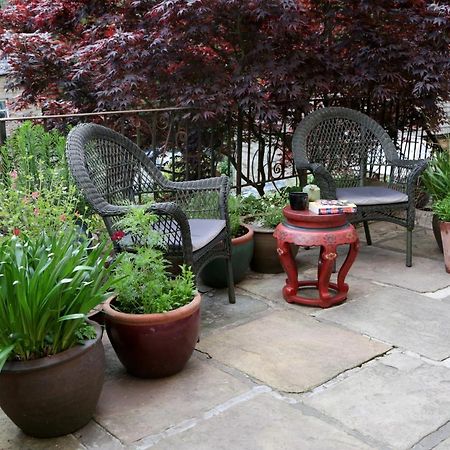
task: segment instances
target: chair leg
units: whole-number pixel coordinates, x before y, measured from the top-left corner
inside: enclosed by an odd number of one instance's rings
[[[227,258],[227,270],[228,288],[229,302],[230,304],[234,304],[236,303],[235,294],[235,290],[233,272],[231,258]]]
[[[407,234],[406,253],[406,265],[407,267],[411,267],[412,265],[412,231],[411,229],[407,229]]]
[[[363,222],[365,234],[367,245],[372,245],[372,242],[369,227],[367,220]]]

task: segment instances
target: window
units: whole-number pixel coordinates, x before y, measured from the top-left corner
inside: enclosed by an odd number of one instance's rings
[[[0,118],[3,118],[8,117],[8,112],[6,104],[6,101],[0,100]]]

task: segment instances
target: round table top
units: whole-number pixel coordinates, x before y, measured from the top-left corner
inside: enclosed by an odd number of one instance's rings
[[[335,214],[319,215],[307,210],[293,210],[289,205],[283,208],[283,214],[289,225],[305,228],[328,228],[339,227],[347,224],[348,223],[346,214]]]

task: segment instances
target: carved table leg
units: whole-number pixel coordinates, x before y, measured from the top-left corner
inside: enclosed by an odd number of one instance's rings
[[[291,251],[290,245],[288,242],[277,240],[277,250],[281,264],[283,268],[287,275],[286,284],[283,289],[283,296],[287,302],[292,302],[297,293],[298,289],[298,273],[297,266]]]
[[[336,246],[332,245],[327,246],[321,246],[319,266],[318,281],[318,285],[319,295],[322,301],[326,304],[333,297],[329,292],[330,279],[333,269],[335,260],[337,256],[336,250]]]
[[[346,258],[338,274],[337,281],[338,291],[347,293],[349,288],[347,283],[345,283],[345,279],[357,255],[359,247],[359,240],[350,244],[349,250]]]

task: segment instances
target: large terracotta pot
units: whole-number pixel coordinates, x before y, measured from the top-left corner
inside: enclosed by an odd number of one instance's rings
[[[252,227],[243,224],[242,226],[247,230],[246,235],[231,239],[231,260],[233,271],[233,278],[235,284],[243,280],[249,268],[251,259],[252,259],[254,247],[254,232]],[[216,288],[223,288],[228,286],[227,273],[227,265],[226,260],[222,258],[218,258],[207,264],[200,273],[201,278],[206,285]]]
[[[441,222],[440,225],[442,240],[443,249],[446,272],[450,274],[450,222]]]
[[[116,297],[112,297],[104,303],[105,321],[107,333],[113,347],[119,359],[129,373],[138,377],[147,378],[157,378],[172,375],[182,370],[192,354],[199,336],[200,322],[200,309],[201,295],[197,293],[193,300],[188,304],[182,307],[165,313],[153,314],[130,314],[117,311],[112,306]]]
[[[73,432],[87,424],[93,415],[100,395],[103,384],[105,365],[105,357],[101,337],[101,327],[97,324],[91,324],[96,328],[97,338],[86,341],[84,345],[78,345],[58,354],[30,361],[7,362],[0,373],[0,406],[9,418],[28,435],[41,438],[55,437]]]

